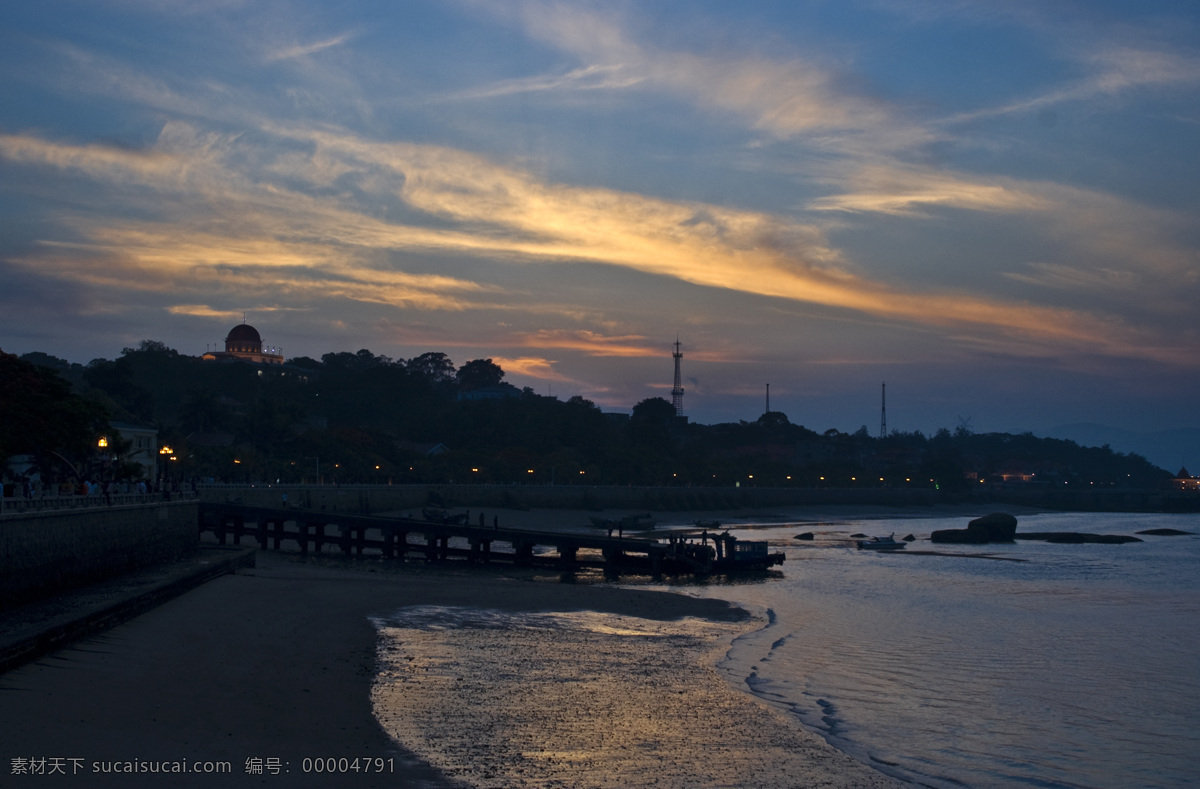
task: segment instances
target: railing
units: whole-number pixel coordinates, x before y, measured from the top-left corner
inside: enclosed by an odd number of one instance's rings
[[[161,491],[153,493],[136,493],[104,495],[47,495],[28,498],[22,496],[0,497],[0,515],[33,512],[105,507],[125,505],[140,505],[165,501],[196,500],[198,495],[188,488],[177,491]]]

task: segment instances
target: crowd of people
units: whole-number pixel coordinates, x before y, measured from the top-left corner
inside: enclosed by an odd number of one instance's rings
[[[196,482],[188,483],[177,480],[143,480],[101,481],[88,478],[60,483],[47,483],[23,475],[15,479],[6,479],[3,484],[3,499],[10,504],[43,501],[50,499],[71,499],[78,503],[112,504],[117,498],[140,497],[161,497],[168,500],[188,493],[195,495],[197,491]]]

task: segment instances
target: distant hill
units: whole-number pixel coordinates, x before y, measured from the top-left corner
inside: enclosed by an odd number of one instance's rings
[[[1091,423],[1075,423],[1055,427],[1035,434],[1041,437],[1071,440],[1081,445],[1101,447],[1107,444],[1114,451],[1124,453],[1138,453],[1157,466],[1174,474],[1183,465],[1195,474],[1200,467],[1200,428],[1189,427],[1150,432],[1137,432]]]

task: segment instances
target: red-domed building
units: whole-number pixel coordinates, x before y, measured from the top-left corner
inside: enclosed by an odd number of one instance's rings
[[[281,364],[285,361],[280,349],[273,347],[264,348],[260,334],[256,329],[244,322],[234,326],[225,339],[225,352],[210,351],[204,354],[204,360],[240,360],[263,364]]]

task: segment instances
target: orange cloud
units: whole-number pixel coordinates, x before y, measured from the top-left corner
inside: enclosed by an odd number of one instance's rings
[[[464,310],[503,298],[502,291],[481,281],[400,271],[392,257],[398,252],[446,253],[493,263],[602,263],[709,287],[822,306],[1004,342],[1010,354],[1041,353],[1043,348],[1122,356],[1147,356],[1179,364],[1181,356],[1118,321],[1076,310],[963,294],[907,289],[858,275],[818,227],[763,213],[596,188],[553,184],[474,154],[438,146],[375,142],[329,130],[265,127],[286,150],[276,157],[270,147],[233,156],[246,141],[200,134],[175,123],[159,139],[164,152],[132,153],[96,146],[68,146],[24,136],[0,136],[0,155],[18,162],[86,174],[102,182],[143,185],[155,192],[160,221],[106,217],[103,223],[76,223],[78,255],[63,254],[65,244],[47,257],[18,261],[42,271],[97,284],[165,291],[202,287],[202,273],[230,269],[253,271],[261,290],[273,289],[295,299],[327,297],[432,310]],[[1045,210],[1046,198],[1008,184],[979,184],[920,171],[876,168],[862,171],[861,182],[888,187],[832,201],[825,207],[902,212],[914,205],[938,203],[987,210]],[[565,334],[538,338],[553,347],[571,347],[597,355],[658,355],[641,342]],[[272,178],[324,187],[333,173],[359,176],[360,193],[305,191]],[[371,210],[380,199],[400,200],[408,209],[406,221],[389,220]],[[244,160],[257,157],[270,163],[250,177],[242,171]],[[95,255],[102,255],[110,265],[96,266]]]
[[[590,356],[605,357],[651,357],[663,355],[662,349],[646,345],[642,336],[607,337],[587,330],[542,330],[538,332],[514,335],[521,346],[543,349],[553,348],[580,351]]]
[[[577,383],[574,380],[558,372],[554,367],[557,361],[538,357],[512,357],[492,356],[492,360],[502,368],[508,374],[519,375],[540,380],[553,381],[568,383]]]

